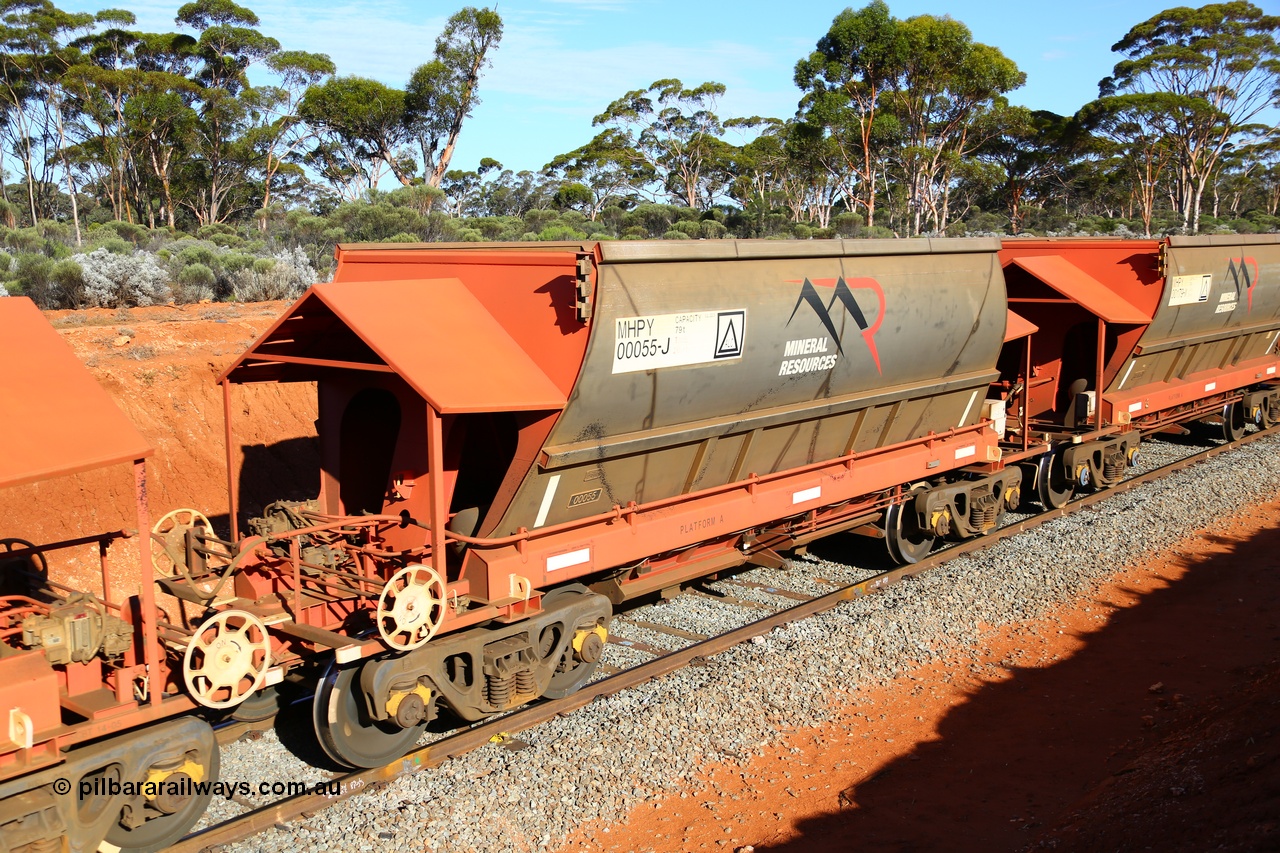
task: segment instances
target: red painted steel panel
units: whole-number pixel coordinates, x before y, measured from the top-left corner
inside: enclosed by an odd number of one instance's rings
[[[0,299],[0,389],[0,488],[146,458],[154,449],[125,416],[28,298],[11,297]]]
[[[1062,257],[1055,255],[1016,257],[1011,261],[1057,291],[1109,323],[1134,324],[1150,324],[1152,315],[1137,307],[1103,283]]]
[[[1026,337],[1038,331],[1039,327],[1011,310],[1007,310],[1007,322],[1004,337],[1005,342]]]
[[[564,407],[566,396],[460,280],[454,278],[422,281],[370,281],[358,285],[317,284],[223,374],[233,382],[280,379],[274,370],[261,373],[250,362],[272,362],[275,356],[350,361],[323,349],[329,341],[338,346],[338,338],[331,333],[294,337],[276,335],[292,318],[304,315],[310,298],[317,299],[384,364],[398,373],[440,413],[541,410],[555,410]],[[311,380],[328,368],[323,364],[292,364],[297,369],[289,376],[296,380]]]
[[[468,244],[377,244],[369,246],[338,245],[338,266],[332,283],[358,285],[388,280],[419,281],[459,279],[492,317],[567,397],[573,388],[581,366],[590,328],[574,315],[577,296],[576,276],[579,256],[591,256],[593,244],[474,243]]]

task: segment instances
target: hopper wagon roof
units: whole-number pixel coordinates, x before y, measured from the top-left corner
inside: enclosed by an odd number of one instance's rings
[[[0,298],[0,409],[0,487],[18,485],[144,458],[153,453],[153,449],[28,298]]]
[[[457,278],[426,280],[365,282],[355,286],[334,283],[314,285],[221,376],[234,383],[313,381],[336,369],[396,373],[441,413],[561,409],[566,397],[501,325]]]

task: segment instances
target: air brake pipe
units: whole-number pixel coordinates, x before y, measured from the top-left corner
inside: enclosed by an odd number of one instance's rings
[[[1030,432],[1029,393],[1031,385],[1032,335],[1028,334],[1025,339],[1023,384],[1022,395],[1022,451],[1027,452],[1030,447]]]
[[[595,515],[497,538],[478,538],[447,531],[440,548],[448,541],[487,547],[501,547],[610,520],[617,520],[640,513],[757,485],[779,479],[850,463],[915,445],[950,439],[964,434],[981,432],[985,425],[980,423],[972,426],[952,429],[910,441],[832,459],[762,476],[753,475],[735,482],[639,505],[632,502]],[[410,524],[432,532],[433,526],[406,515],[373,515],[353,516],[290,531],[286,534],[263,537],[266,542],[283,541],[296,537],[363,523]],[[437,524],[436,528],[444,530],[444,524]]]

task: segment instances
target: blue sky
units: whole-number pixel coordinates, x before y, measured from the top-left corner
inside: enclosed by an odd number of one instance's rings
[[[504,37],[480,86],[481,102],[464,128],[451,168],[474,168],[481,157],[493,157],[512,169],[540,169],[547,161],[588,141],[594,135],[591,119],[628,90],[646,88],[657,79],[676,76],[689,86],[711,79],[727,85],[717,109],[722,118],[755,115],[792,117],[800,94],[791,81],[796,61],[811,52],[840,10],[865,3],[745,0],[499,0],[497,8],[504,21]],[[888,0],[893,15],[904,18],[919,14],[950,15],[970,26],[976,40],[998,47],[1027,74],[1027,85],[1009,95],[1013,103],[1070,114],[1097,95],[1097,85],[1120,57],[1109,50],[1134,24],[1180,3],[1176,0],[1152,0],[997,3],[985,0]],[[409,0],[237,0],[259,15],[263,32],[280,40],[282,47],[330,54],[342,75],[361,75],[401,88],[415,67],[430,59],[434,41],[446,19],[468,2],[413,2]],[[180,0],[132,0],[125,2],[62,0],[61,9],[92,11],[118,5],[136,13],[140,29],[171,30]],[[1280,0],[1254,1],[1270,14],[1280,13]]]

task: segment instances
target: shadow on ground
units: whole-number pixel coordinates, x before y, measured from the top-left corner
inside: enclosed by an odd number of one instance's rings
[[[836,780],[843,789],[829,814],[800,823],[798,837],[779,845],[755,845],[756,851],[985,851],[1035,849],[1082,850],[1280,850],[1280,676],[1280,530],[1267,529],[1241,544],[1211,534],[1208,538],[1232,550],[1196,561],[1183,578],[1164,588],[1127,590],[1138,603],[1115,613],[1106,628],[1084,635],[1085,646],[1070,658],[1047,668],[1008,667],[1006,679],[985,681],[941,723],[937,739],[868,774]]]

